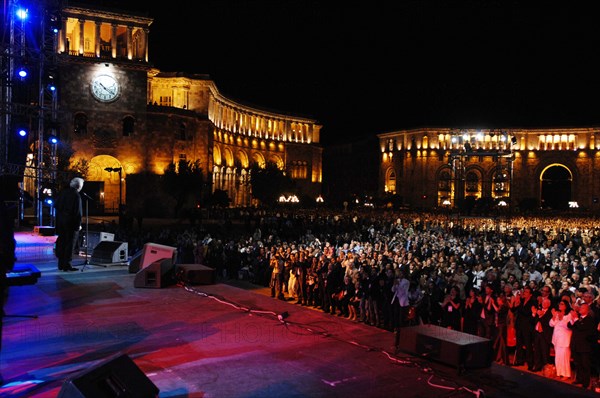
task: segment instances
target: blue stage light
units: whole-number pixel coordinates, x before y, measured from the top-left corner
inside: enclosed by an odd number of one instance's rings
[[[18,8],[16,11],[16,16],[21,20],[26,20],[28,17],[28,9],[24,8]]]
[[[18,132],[19,136],[23,137],[27,136],[27,130],[23,129],[19,129]]]
[[[52,144],[57,144],[58,142],[58,138],[56,136],[52,135],[50,137],[49,135],[48,142],[50,142]]]

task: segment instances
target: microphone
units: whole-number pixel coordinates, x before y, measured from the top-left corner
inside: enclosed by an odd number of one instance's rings
[[[88,195],[88,194],[84,192],[80,192],[80,194],[86,198],[86,199],[94,201],[94,199]]]

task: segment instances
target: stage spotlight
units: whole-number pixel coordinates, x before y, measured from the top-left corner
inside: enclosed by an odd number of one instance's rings
[[[18,129],[18,134],[20,137],[24,137],[27,136],[27,130],[22,128],[20,129]]]
[[[18,8],[16,11],[16,16],[21,20],[26,20],[28,17],[28,9],[24,8]]]
[[[27,77],[28,73],[27,69],[26,69],[22,67],[18,69],[17,73],[20,78],[23,79]]]
[[[58,138],[54,135],[50,135],[48,138],[48,142],[52,144],[57,144],[58,142]]]

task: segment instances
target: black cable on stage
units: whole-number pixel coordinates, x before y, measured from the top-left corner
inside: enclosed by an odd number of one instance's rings
[[[395,364],[409,366],[411,365],[430,375],[427,380],[427,384],[433,387],[446,390],[450,393],[465,391],[473,394],[477,398],[484,398],[486,393],[481,389],[472,390],[464,386],[459,386],[453,387],[432,382],[434,378],[433,369],[427,366],[423,366],[419,362],[405,358],[401,358],[382,349],[377,347],[371,347],[352,340],[341,339],[322,328],[318,330],[304,324],[286,320],[289,315],[287,311],[283,313],[278,313],[273,311],[259,310],[253,309],[211,294],[199,291],[183,281],[180,276],[177,285],[183,288],[187,291],[203,297],[212,299],[220,303],[250,314],[255,314],[267,318],[271,316],[283,325],[292,333],[303,336],[311,334],[333,339],[339,342],[350,344],[363,349],[369,352],[380,352]],[[290,325],[308,331],[308,334],[300,334],[290,330]]]

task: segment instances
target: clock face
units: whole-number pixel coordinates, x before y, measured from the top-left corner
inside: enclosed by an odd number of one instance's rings
[[[120,91],[120,87],[117,81],[113,76],[107,75],[98,75],[92,80],[91,87],[91,92],[94,97],[98,100],[104,102],[110,102],[115,100],[118,98]]]

